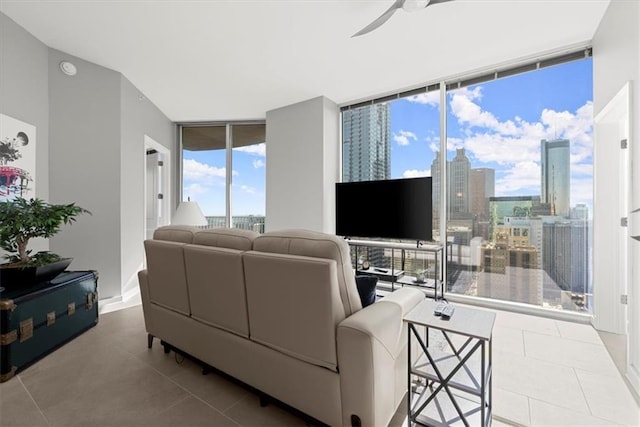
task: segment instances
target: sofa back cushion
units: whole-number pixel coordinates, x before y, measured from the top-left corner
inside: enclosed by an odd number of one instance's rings
[[[160,240],[146,240],[144,244],[146,253],[148,276],[149,296],[151,302],[180,313],[190,316],[190,311],[183,251],[186,243]]]
[[[251,231],[222,228],[199,230],[194,236],[193,244],[185,246],[184,251],[186,272],[192,317],[203,322],[245,337],[249,336],[248,320],[242,255],[245,250],[251,249],[253,241],[259,234]]]
[[[360,310],[362,306],[355,282],[355,277],[351,261],[349,245],[342,238],[329,234],[307,230],[282,230],[266,233],[255,239],[253,246],[255,251],[304,256],[309,257],[330,259],[336,262],[336,277],[338,285],[339,296],[346,318]]]
[[[336,331],[337,325],[345,318],[344,309],[340,298],[336,261],[331,259],[299,256],[295,255],[251,251],[244,254],[245,279],[251,339],[286,354],[313,364],[337,371]]]
[[[261,234],[253,231],[230,228],[218,228],[216,229],[205,229],[197,231],[194,235],[193,242],[194,244],[232,249],[243,251],[251,250],[255,239]]]
[[[153,239],[158,240],[186,243],[192,243],[194,238],[195,233],[200,229],[196,227],[180,225],[169,225],[157,228],[154,232]]]

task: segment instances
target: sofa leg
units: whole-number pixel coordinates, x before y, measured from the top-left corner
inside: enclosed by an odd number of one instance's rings
[[[164,352],[165,354],[169,354],[170,350],[170,346],[165,342],[161,340],[161,345],[163,346]]]
[[[352,414],[351,417],[351,426],[354,427],[361,427],[362,423],[360,417],[356,415]]]
[[[209,368],[205,367],[203,367],[202,370],[202,375],[207,375],[211,372]]]
[[[153,341],[153,337],[154,339],[153,335],[150,334],[149,333],[147,338],[148,340],[148,348],[151,349],[152,347]]]
[[[270,403],[270,399],[269,396],[263,393],[259,393],[260,402],[260,406],[262,407],[266,407]]]

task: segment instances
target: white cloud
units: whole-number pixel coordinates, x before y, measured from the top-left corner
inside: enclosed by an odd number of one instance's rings
[[[250,194],[256,194],[256,189],[250,186],[244,185],[240,185],[240,189],[244,192]]]
[[[238,148],[234,148],[234,150],[246,153],[263,157],[265,157],[266,153],[266,148],[265,143],[259,143],[261,144],[257,144],[239,147]]]
[[[431,171],[430,169],[424,170],[419,170],[414,169],[410,170],[405,170],[403,173],[403,178],[426,177],[431,176]]]
[[[436,107],[440,104],[440,91],[432,91],[425,93],[421,94],[412,96],[406,98],[409,102],[428,105]]]
[[[448,138],[447,150],[452,151],[458,148],[465,148],[469,157],[482,163],[497,163],[507,168],[496,182],[496,194],[520,194],[525,193],[540,194],[540,140],[566,139],[570,141],[570,158],[572,182],[580,178],[592,180],[593,134],[592,126],[593,118],[593,105],[590,100],[580,107],[575,112],[544,109],[538,120],[529,122],[516,115],[512,120],[502,121],[493,114],[481,108],[482,87],[478,86],[473,89],[465,88],[455,91],[450,95],[451,109],[460,128],[461,138]],[[580,200],[587,200],[580,195]]]
[[[197,183],[193,183],[183,187],[183,196],[185,199],[188,198],[195,198],[200,195],[207,193],[208,189],[205,187]]]
[[[516,164],[511,168],[506,170],[504,176],[496,180],[496,194],[501,195],[507,195],[516,193],[521,194],[540,194],[541,176],[540,167],[536,162],[530,161],[524,161]]]
[[[210,181],[217,178],[224,178],[226,175],[226,168],[220,168],[203,163],[201,163],[193,159],[185,159],[183,162],[183,176],[185,180],[204,181]]]
[[[265,161],[261,159],[254,159],[252,163],[253,167],[256,168],[260,168],[265,166]]]
[[[417,138],[416,134],[410,131],[400,130],[398,134],[394,134],[393,137],[394,140],[398,145],[403,146],[409,145],[411,141],[409,140],[417,141]]]
[[[593,195],[593,181],[591,177],[587,177],[575,178],[571,180],[571,187],[570,202],[571,206],[581,203],[590,206],[590,216],[594,215],[592,211]]]

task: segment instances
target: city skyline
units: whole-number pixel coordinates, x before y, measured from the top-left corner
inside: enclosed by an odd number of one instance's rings
[[[458,148],[464,148],[473,169],[488,168],[495,170],[495,196],[541,195],[540,144],[542,140],[566,139],[570,141],[571,198],[570,208],[580,204],[587,205],[590,216],[593,211],[593,194],[592,125],[593,117],[591,59],[589,58],[447,92],[447,159],[452,161]],[[431,166],[436,153],[440,148],[440,131],[439,92],[435,91],[390,102],[390,179],[431,175]],[[206,215],[224,215],[224,183],[226,172],[224,153],[183,151],[183,194],[198,202]],[[233,151],[233,215],[265,215],[265,143]]]

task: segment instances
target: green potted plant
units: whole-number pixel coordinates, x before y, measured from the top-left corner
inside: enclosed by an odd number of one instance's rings
[[[421,284],[426,282],[426,274],[427,270],[425,269],[419,269],[417,270],[416,271],[416,283],[420,283]]]
[[[48,251],[43,251],[33,254],[27,247],[30,239],[39,237],[48,238],[53,236],[59,231],[62,224],[72,224],[78,215],[90,212],[74,204],[49,204],[40,199],[26,199],[18,197],[11,200],[0,202],[0,247],[9,253],[5,256],[7,262],[0,265],[0,277],[2,286],[6,288],[31,285],[40,282],[50,280],[66,269],[72,259],[63,257]]]

